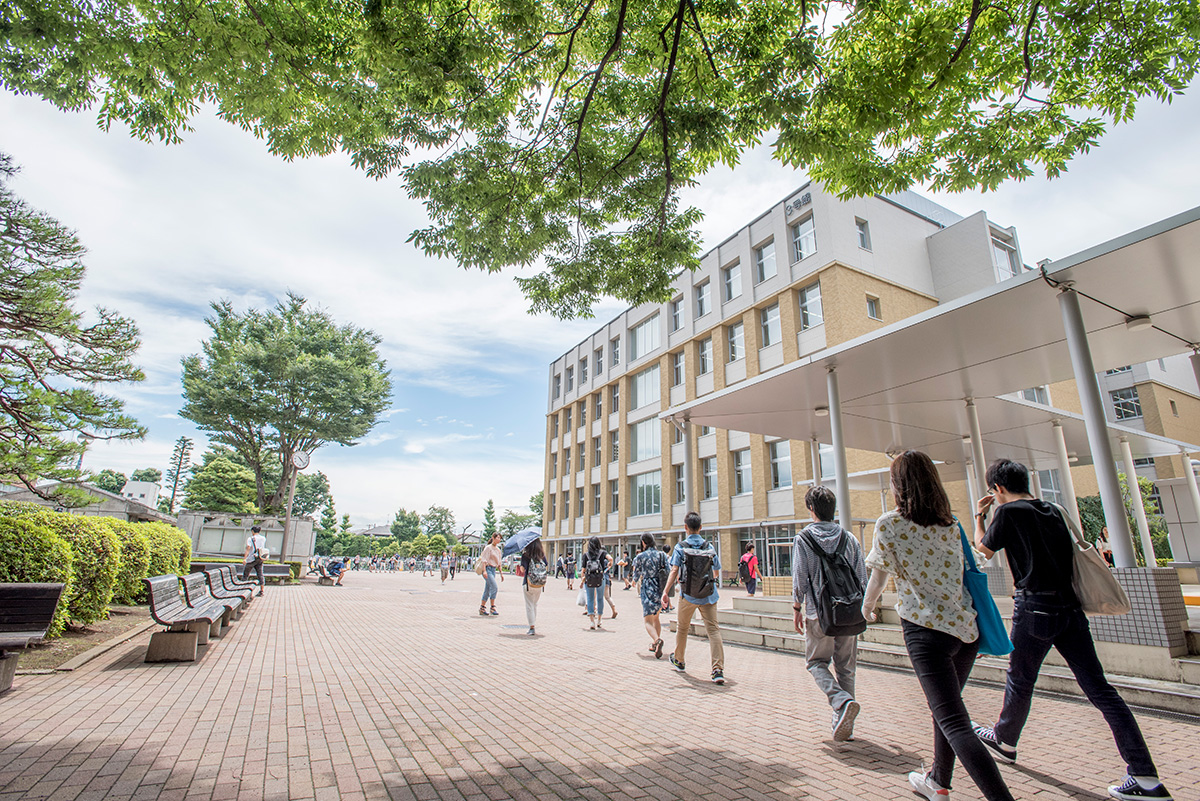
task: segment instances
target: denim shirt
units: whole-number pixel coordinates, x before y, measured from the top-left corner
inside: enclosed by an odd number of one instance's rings
[[[672,552],[670,563],[673,567],[681,567],[684,561],[683,548],[706,549],[712,552],[714,571],[717,567],[717,556],[715,550],[711,544],[707,543],[699,533],[688,535],[684,540],[677,544]],[[699,598],[688,595],[681,592],[682,597],[690,603],[697,605],[717,604],[719,597],[719,593],[717,589],[720,583],[714,579],[714,589],[711,595],[706,598]]]

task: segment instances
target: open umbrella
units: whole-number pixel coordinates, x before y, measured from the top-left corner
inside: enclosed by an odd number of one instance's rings
[[[523,551],[528,544],[541,537],[540,530],[532,528],[528,528],[518,532],[510,537],[504,542],[502,550],[502,556],[507,557]]]

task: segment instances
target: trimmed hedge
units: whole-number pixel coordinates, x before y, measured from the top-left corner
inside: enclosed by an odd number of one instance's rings
[[[65,583],[64,597],[70,598],[73,591],[73,552],[69,542],[47,526],[30,517],[0,517],[0,582],[30,583],[39,582]],[[60,603],[50,626],[48,636],[57,636],[65,629],[69,615],[67,603]]]
[[[149,537],[143,530],[143,526],[109,518],[102,519],[113,531],[120,542],[121,550],[121,559],[112,601],[115,603],[127,605],[140,603],[144,598],[146,589],[142,579],[148,576],[151,550]]]
[[[122,559],[120,541],[111,529],[97,518],[49,513],[38,518],[70,542],[73,552],[73,591],[68,597],[68,611],[71,621],[84,625],[107,618]],[[57,520],[44,519],[54,514]]]
[[[151,556],[148,576],[171,575],[185,575],[190,571],[191,551],[191,539],[180,529],[167,523],[157,522],[135,524],[145,532],[150,542]]]

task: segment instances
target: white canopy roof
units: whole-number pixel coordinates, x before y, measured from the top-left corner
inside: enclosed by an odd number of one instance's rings
[[[862,337],[826,349],[697,400],[668,409],[661,416],[687,419],[696,424],[802,440],[830,441],[829,418],[816,416],[815,409],[828,405],[826,371],[837,368],[846,447],[888,453],[916,447],[939,461],[962,461],[962,439],[969,431],[964,399],[976,399],[986,455],[1013,458],[1039,470],[1058,466],[1051,421],[1061,420],[1068,446],[1086,464],[1090,455],[1082,416],[1032,403],[996,396],[1074,378],[1054,282],[1070,281],[1078,292],[1095,367],[1099,371],[1178,354],[1200,341],[1200,207],[1043,267],[1046,279],[1037,270],[939,306]],[[1112,440],[1127,436],[1136,457],[1177,455],[1180,443],[1134,429],[1110,425]],[[1127,330],[1126,317],[1149,314],[1155,327],[1140,331]]]

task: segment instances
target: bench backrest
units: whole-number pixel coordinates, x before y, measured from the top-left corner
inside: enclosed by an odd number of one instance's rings
[[[0,632],[14,632],[45,631],[49,628],[65,586],[61,583],[0,583]]]
[[[178,577],[174,575],[165,575],[143,579],[147,584],[150,612],[157,621],[160,616],[170,616],[186,608],[180,594]]]
[[[208,589],[206,578],[204,572],[196,572],[183,577],[184,590],[189,606],[196,607],[211,603],[213,599]]]

